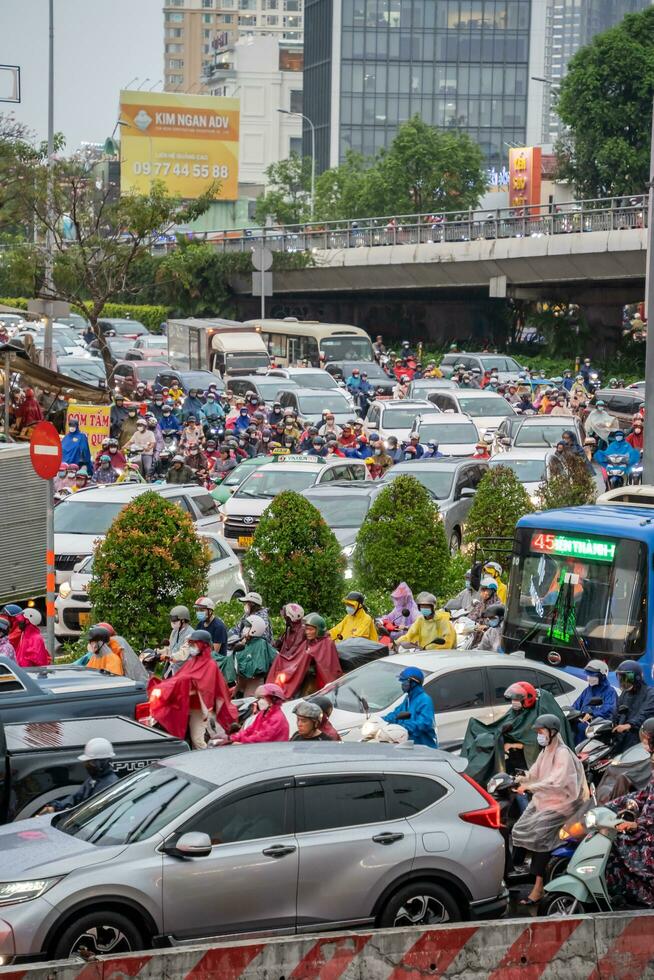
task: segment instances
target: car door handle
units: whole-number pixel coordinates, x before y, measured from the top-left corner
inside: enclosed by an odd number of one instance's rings
[[[275,845],[271,847],[264,849],[262,853],[267,856],[275,858],[283,857],[296,851],[296,847],[291,845]]]
[[[388,845],[403,839],[405,834],[401,833],[394,833],[386,832],[381,834],[373,836],[372,840],[377,843]]]

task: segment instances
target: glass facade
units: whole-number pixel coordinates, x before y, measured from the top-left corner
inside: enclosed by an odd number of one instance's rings
[[[303,81],[303,112],[313,122],[315,129],[316,155],[316,167],[319,173],[330,167],[331,74],[332,70],[332,29],[333,7],[340,0],[305,0],[304,68]],[[308,125],[303,120],[303,155],[311,156],[311,137]]]

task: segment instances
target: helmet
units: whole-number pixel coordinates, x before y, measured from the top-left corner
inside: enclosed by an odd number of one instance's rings
[[[359,603],[357,604],[363,605],[365,601],[365,598],[362,592],[356,591],[350,591],[345,597],[343,601],[347,603],[348,602]]]
[[[22,613],[24,617],[28,622],[37,627],[41,625],[42,621],[42,617],[39,611],[33,608],[26,608]]]
[[[382,724],[379,728],[375,736],[375,741],[382,743],[403,744],[409,740],[409,735],[407,729],[398,724]]]
[[[536,690],[530,683],[521,681],[509,686],[504,693],[505,700],[519,700],[524,708],[528,708],[533,707],[536,703],[538,695]]]
[[[255,615],[250,615],[245,622],[250,624],[249,636],[259,638],[265,635],[267,628],[266,622],[262,617]]]
[[[416,601],[419,606],[421,604],[430,605],[435,608],[437,602],[436,598],[433,594],[423,591],[416,596]]]
[[[626,660],[621,662],[616,672],[618,679],[622,676],[625,676],[630,682],[639,684],[643,682],[643,673],[641,665],[637,662],[632,660]]]
[[[412,680],[421,685],[424,683],[424,675],[423,671],[416,667],[407,667],[398,675],[398,679],[400,682],[405,681]]]
[[[22,607],[16,604],[11,603],[4,606],[2,612],[12,617],[14,617],[22,613]]]
[[[644,721],[639,730],[639,734],[647,736],[648,748],[650,752],[654,751],[654,718],[650,717]]]
[[[97,625],[90,628],[88,635],[88,640],[91,641],[99,640],[103,643],[107,643],[110,638],[110,633],[106,628]]]
[[[536,729],[543,728],[560,733],[561,727],[561,721],[559,717],[553,714],[546,714],[539,715],[532,726],[532,729]]]
[[[108,633],[110,637],[116,635],[116,631],[111,624],[105,622],[101,622],[96,624],[96,628],[101,627],[105,629]]]
[[[182,605],[178,605],[173,607],[170,611],[170,618],[173,619],[174,618],[190,622],[191,618],[190,613],[187,607]]]
[[[494,572],[499,576],[501,576],[503,570],[501,565],[494,561],[489,561],[484,564],[483,569],[491,574]]]
[[[0,633],[7,633],[10,628],[10,624],[9,620],[5,617],[0,616]]]
[[[486,589],[497,592],[498,587],[497,582],[492,576],[484,576],[481,580],[480,585],[480,589]]]
[[[499,617],[501,620],[504,616],[505,612],[505,607],[503,603],[499,602],[494,603],[487,607],[484,613],[484,618],[488,618]]]
[[[319,695],[311,697],[311,701],[319,706],[324,716],[330,713],[333,706],[332,701],[327,696]]]
[[[211,645],[213,641],[211,635],[207,630],[201,629],[194,630],[189,636],[187,640]]]
[[[249,603],[257,605],[260,607],[263,607],[263,600],[260,594],[253,591],[249,591],[244,597],[239,597],[239,601],[243,603]]]
[[[303,617],[303,623],[306,625],[316,627],[318,637],[322,637],[325,635],[326,625],[324,618],[316,613],[310,613]]]
[[[300,717],[307,718],[318,722],[322,721],[323,713],[318,704],[307,701],[301,701],[293,707],[293,713]]]
[[[292,622],[298,622],[302,620],[304,616],[304,610],[298,603],[288,603],[281,609],[281,614]]]
[[[208,609],[213,611],[215,607],[215,603],[209,598],[205,596],[201,596],[196,600],[194,604],[194,608],[203,608]]]
[[[81,761],[88,761],[109,759],[115,757],[115,753],[111,742],[107,739],[103,737],[96,737],[91,739],[86,743],[83,754],[77,757]]]
[[[265,683],[256,688],[255,692],[255,696],[260,697],[265,697],[274,698],[281,701],[286,700],[283,690],[279,685],[272,683]]]
[[[608,675],[609,669],[607,664],[600,660],[595,659],[588,662],[584,668],[587,673],[594,673],[599,674],[605,677]]]

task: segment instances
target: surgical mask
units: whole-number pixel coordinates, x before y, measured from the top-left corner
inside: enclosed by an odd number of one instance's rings
[[[407,693],[411,690],[412,682],[409,680],[403,680],[401,683],[402,692]]]
[[[206,612],[204,611],[197,611],[196,614],[196,618],[198,622],[203,622],[206,618]]]
[[[188,651],[189,655],[193,657],[199,655],[200,651],[199,647],[195,645],[190,645],[189,643],[188,647]]]
[[[521,701],[517,700],[511,700],[511,708],[515,711],[519,711],[522,709],[522,705]]]
[[[375,449],[375,454],[376,456],[380,456],[382,454],[382,450],[380,449]]]
[[[257,704],[259,711],[265,711],[270,706],[270,702],[265,698],[261,698],[257,699]]]
[[[495,617],[490,619],[489,618],[488,623],[489,627],[497,627],[499,624],[499,618]]]
[[[595,686],[599,684],[599,677],[596,675],[587,675],[586,679],[589,686]]]
[[[537,733],[537,741],[540,746],[544,747],[548,745],[551,739],[545,734],[541,733]]]
[[[346,605],[346,610],[348,615],[355,615],[355,614],[357,610],[355,606],[351,605]]]
[[[433,611],[431,607],[419,607],[420,614],[424,616],[424,617],[428,617],[432,615]]]

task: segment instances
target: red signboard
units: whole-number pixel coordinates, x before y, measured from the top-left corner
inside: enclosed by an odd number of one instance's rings
[[[44,479],[53,479],[57,474],[62,458],[61,442],[59,434],[52,423],[45,421],[40,421],[33,427],[30,439],[30,454],[33,467],[38,476]]]
[[[519,208],[541,204],[541,147],[523,147],[521,148],[511,148],[509,152],[509,206]]]

